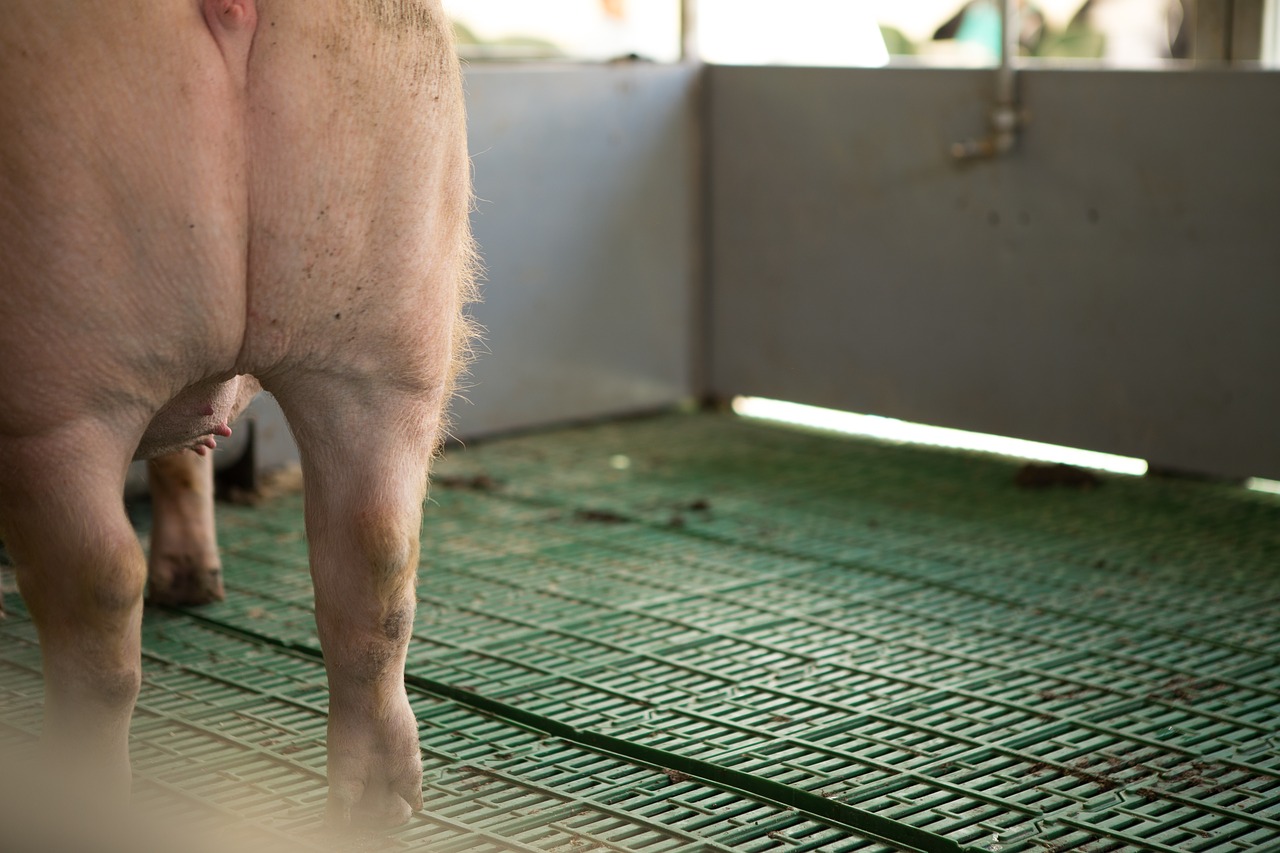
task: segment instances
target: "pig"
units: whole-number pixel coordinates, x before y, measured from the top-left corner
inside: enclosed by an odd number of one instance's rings
[[[211,435],[194,448],[174,451],[146,460],[147,481],[152,501],[151,545],[147,563],[147,601],[152,604],[174,606],[204,605],[225,599],[221,560],[216,535],[214,494],[215,486],[213,458],[207,451],[217,449],[216,438]],[[0,595],[0,618],[4,618],[3,599]]]
[[[154,604],[177,606],[201,605],[224,600],[225,594],[215,528],[213,457],[207,451],[216,449],[216,436],[210,436],[207,443],[192,450],[178,450],[147,460],[147,480],[152,502],[152,520],[147,568],[147,600]],[[254,386],[245,388],[245,396],[250,396]]]
[[[9,0],[0,19],[0,472],[0,531],[39,636],[45,687],[42,739],[52,763],[128,790],[128,727],[141,683],[140,634],[146,563],[120,498],[129,461],[215,443],[260,385],[277,398],[300,448],[317,627],[329,683],[327,817],[337,823],[398,824],[422,806],[418,727],[405,692],[403,670],[415,612],[420,521],[430,464],[443,434],[446,406],[471,333],[464,306],[472,295],[475,266],[469,223],[471,193],[460,70],[439,0]]]

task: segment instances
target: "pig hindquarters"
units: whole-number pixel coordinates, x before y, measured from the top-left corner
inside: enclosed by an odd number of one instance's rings
[[[418,731],[403,687],[403,666],[413,619],[421,505],[444,409],[467,333],[460,309],[470,293],[469,177],[459,73],[440,0],[211,0],[149,4],[103,0],[89,10],[77,0],[10,0],[0,21],[0,315],[8,322],[0,341],[0,528],[41,639],[46,695],[43,739],[58,759],[127,781],[127,732],[140,681],[140,618],[146,566],[120,497],[130,457],[201,445],[227,428],[254,380],[277,397],[300,446],[318,627],[330,682],[329,809],[333,819],[398,823],[422,803]]]

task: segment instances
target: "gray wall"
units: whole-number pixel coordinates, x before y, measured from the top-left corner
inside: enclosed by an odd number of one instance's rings
[[[893,69],[696,68],[635,64],[612,66],[479,66],[468,69],[467,82],[478,205],[473,221],[488,269],[483,302],[474,312],[489,331],[464,401],[455,405],[455,434],[467,437],[676,405],[709,389],[723,396],[754,394],[1141,456],[1162,465],[1216,473],[1280,477],[1280,443],[1270,440],[1280,401],[1273,373],[1280,356],[1280,73],[1026,71],[1021,86],[1033,120],[1013,157],[959,168],[948,159],[949,144],[984,132],[991,72]],[[266,439],[259,461],[269,468],[292,450],[268,399],[253,410]],[[710,296],[703,316],[703,252],[709,265]]]
[[[455,433],[465,436],[671,406],[693,394],[693,316],[700,272],[698,124],[698,71],[694,67],[621,64],[597,66],[474,66],[466,79],[477,203],[473,224],[487,270],[482,302],[473,313],[487,330],[485,347],[471,374],[465,402],[454,402]]]
[[[1280,73],[1028,71],[1022,78],[1023,100],[1033,116],[1018,152],[1007,159],[958,167],[946,155],[950,143],[983,133],[992,74],[978,71],[715,68],[711,70],[712,383],[721,395],[753,394],[1134,455],[1162,465],[1225,474],[1280,477],[1280,443],[1272,438],[1280,413],[1280,333]]]

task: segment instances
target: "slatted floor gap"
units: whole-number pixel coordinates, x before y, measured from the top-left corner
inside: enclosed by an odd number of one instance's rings
[[[856,440],[706,414],[678,414],[550,431],[451,449],[438,464],[424,524],[419,610],[407,668],[425,759],[425,810],[380,847],[448,853],[452,851],[1114,851],[1243,851],[1280,847],[1280,498],[1224,485],[1108,476],[1093,487],[1020,488],[1016,460]],[[132,731],[137,798],[243,820],[281,837],[305,837],[322,812],[326,694],[311,602],[299,495],[287,495],[255,507],[219,506],[228,601],[189,612],[148,611],[144,627],[144,685]],[[0,742],[26,742],[38,733],[41,680],[34,631],[11,589],[0,629]]]

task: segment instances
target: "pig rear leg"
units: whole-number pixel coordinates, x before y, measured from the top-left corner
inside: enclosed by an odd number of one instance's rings
[[[152,526],[148,570],[148,598],[152,603],[174,606],[201,605],[224,599],[222,571],[216,540],[214,509],[214,469],[212,456],[183,449],[148,461],[148,475],[152,504]]]
[[[405,822],[422,804],[419,732],[404,688],[404,666],[414,618],[422,504],[438,426],[441,393],[430,395],[432,402],[390,394],[370,394],[368,383],[345,384],[318,378],[274,391],[298,440],[303,468],[306,525],[315,593],[316,620],[330,686],[328,734],[328,820],[335,825],[391,826]]]
[[[121,493],[132,447],[118,447],[110,430],[94,424],[91,428],[68,431],[55,438],[13,439],[0,443],[0,511],[6,545],[17,570],[19,588],[37,629],[41,648],[45,699],[42,739],[56,768],[69,778],[104,788],[96,796],[128,796],[128,730],[141,679],[140,628],[146,568],[142,550],[125,512]]]

